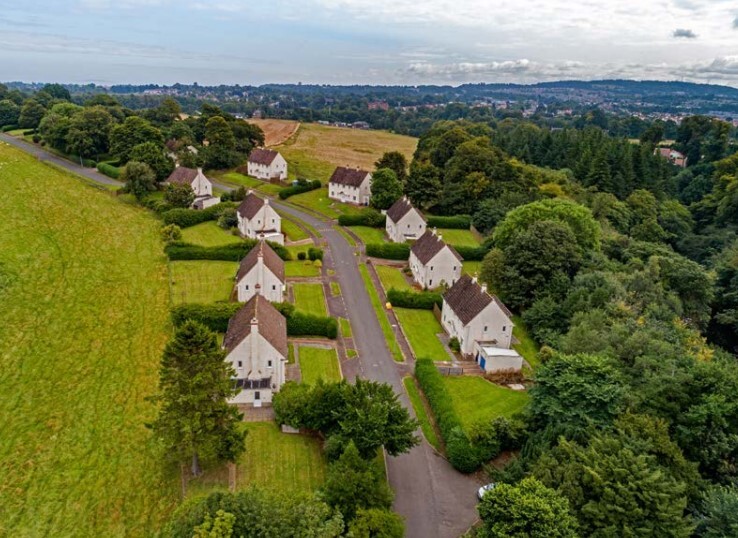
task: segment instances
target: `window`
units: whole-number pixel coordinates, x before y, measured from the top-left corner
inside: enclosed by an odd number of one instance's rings
[[[254,395],[254,399],[256,400],[260,400],[260,391],[255,391]]]
[[[429,287],[433,285],[432,284],[433,280],[431,278],[429,281]]]
[[[457,267],[458,266],[453,266],[453,271],[456,271]]]
[[[275,291],[276,291],[276,285],[272,285],[272,290]]]
[[[483,331],[483,332],[487,332],[488,331],[488,327],[489,326],[485,325]]]
[[[242,365],[243,367],[242,361],[238,361],[238,368],[242,368]]]
[[[434,267],[433,269],[433,266],[430,266],[430,270],[433,271]]]
[[[267,366],[270,368],[272,367],[273,363],[273,361],[272,360],[268,360]]]
[[[505,332],[506,331],[506,327],[504,325],[502,328],[502,332]]]
[[[247,283],[245,286],[245,290],[249,290],[249,286]]]

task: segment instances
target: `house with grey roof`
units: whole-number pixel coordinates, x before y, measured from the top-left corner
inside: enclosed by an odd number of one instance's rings
[[[386,231],[389,238],[392,242],[402,243],[411,240],[415,240],[422,236],[425,232],[427,227],[426,221],[422,214],[415,208],[405,195],[392,205],[386,212]]]
[[[261,295],[271,302],[283,302],[285,287],[285,263],[265,241],[261,241],[241,260],[236,279],[236,285],[237,298],[239,302],[248,302],[256,293]]]
[[[264,296],[257,294],[252,297],[230,320],[223,342],[223,348],[227,354],[225,360],[231,364],[235,372],[234,382],[241,391],[231,399],[229,403],[251,405],[255,407],[271,404],[273,395],[280,390],[285,381],[285,367],[288,355],[286,321],[284,317]]]
[[[435,230],[426,230],[410,249],[409,264],[415,282],[424,289],[431,289],[443,286],[451,286],[458,280],[461,275],[463,259],[454,248],[444,242],[441,235],[437,234]]]
[[[249,176],[268,181],[272,179],[286,180],[288,175],[288,166],[286,161],[278,151],[262,148],[255,148],[249,155],[247,162],[247,172]]]
[[[473,356],[478,353],[481,347],[490,347],[506,349],[510,349],[513,329],[512,314],[497,297],[488,293],[486,287],[470,276],[466,274],[459,278],[453,286],[444,293],[441,315],[441,323],[449,336],[457,338],[460,344],[461,353],[466,356]]]
[[[284,244],[284,236],[281,232],[281,217],[271,206],[267,198],[261,198],[249,190],[247,195],[238,207],[237,211],[238,230],[242,236],[252,239],[267,240],[280,244]]]
[[[213,196],[212,183],[204,174],[201,168],[194,169],[180,166],[177,166],[167,179],[166,183],[170,184],[187,185],[191,187],[195,195],[195,199],[192,205],[193,209],[204,209],[220,202],[220,198]]]
[[[371,198],[371,188],[372,174],[367,171],[345,167],[337,167],[329,180],[328,187],[328,192],[329,198],[340,202],[358,205],[368,205]]]

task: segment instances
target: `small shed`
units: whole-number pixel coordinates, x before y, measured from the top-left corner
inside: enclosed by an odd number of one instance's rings
[[[501,348],[485,344],[479,344],[476,357],[476,361],[485,373],[492,373],[506,371],[511,371],[518,372],[522,370],[523,358],[515,350],[511,349]]]

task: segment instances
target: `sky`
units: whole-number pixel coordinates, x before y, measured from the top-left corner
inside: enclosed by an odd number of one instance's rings
[[[117,0],[0,0],[0,80],[9,81],[115,84],[180,83],[257,85],[267,83],[383,84],[459,84],[467,82],[505,82],[528,83],[552,80],[618,78],[706,82],[738,87],[738,0]]]

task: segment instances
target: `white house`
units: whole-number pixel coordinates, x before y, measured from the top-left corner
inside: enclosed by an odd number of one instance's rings
[[[461,353],[466,356],[474,355],[476,345],[490,346],[498,348],[509,349],[511,345],[513,327],[512,314],[498,298],[488,293],[485,286],[481,285],[473,278],[465,274],[443,295],[443,300],[441,317],[442,325],[450,337],[455,337],[459,340]]]
[[[358,205],[368,205],[371,198],[371,190],[372,174],[366,171],[352,168],[342,167],[337,167],[329,180],[328,187],[329,198],[342,202]]]
[[[249,155],[247,162],[247,171],[249,176],[255,177],[263,180],[278,179],[283,180],[287,179],[288,173],[287,174],[288,166],[286,161],[278,151],[261,148],[255,148]]]
[[[386,231],[389,238],[392,242],[402,243],[408,240],[416,240],[425,233],[427,226],[426,221],[422,214],[416,209],[413,206],[405,195],[392,205],[386,212]]]
[[[485,373],[508,372],[512,371],[517,372],[521,371],[523,363],[523,358],[513,349],[499,348],[491,345],[477,344],[477,352],[475,358],[476,361]]]
[[[229,401],[234,404],[249,404],[259,408],[264,404],[271,404],[273,394],[279,391],[285,381],[285,367],[288,355],[286,320],[266,298],[258,294],[252,297],[230,320],[223,342],[223,348],[227,354],[225,360],[231,363],[235,372],[235,384],[242,390]]]
[[[170,184],[189,185],[195,194],[195,199],[191,207],[197,209],[204,209],[220,202],[220,198],[213,196],[212,183],[204,174],[201,168],[195,169],[179,166],[171,173],[166,182]]]
[[[280,244],[284,244],[284,236],[281,232],[281,217],[271,206],[268,199],[261,198],[254,194],[253,191],[249,191],[247,195],[237,209],[238,229],[242,236],[253,239],[268,240]]]
[[[433,289],[443,285],[451,286],[461,277],[462,265],[462,257],[450,246],[444,243],[441,236],[430,230],[426,230],[424,234],[414,243],[410,250],[409,263],[415,282],[423,288]]]
[[[241,260],[236,279],[237,298],[239,302],[245,302],[251,299],[255,294],[260,294],[271,302],[282,302],[285,289],[285,263],[266,242],[261,241]]]

